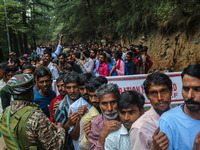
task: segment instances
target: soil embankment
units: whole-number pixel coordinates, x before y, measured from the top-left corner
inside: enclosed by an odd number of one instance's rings
[[[154,63],[151,69],[152,70],[159,68],[166,69],[170,69],[174,71],[181,71],[187,66],[191,64],[195,64],[200,63],[200,42],[198,45],[198,41],[200,41],[200,38],[196,36],[190,36],[185,33],[182,33],[178,32],[169,36],[165,36],[156,33],[147,35],[145,39],[142,39],[143,43],[144,46],[148,46],[149,50],[147,51],[151,58]],[[131,43],[136,44],[138,44],[141,39],[142,36],[137,37],[139,38],[133,40]],[[126,45],[130,44],[127,41]]]

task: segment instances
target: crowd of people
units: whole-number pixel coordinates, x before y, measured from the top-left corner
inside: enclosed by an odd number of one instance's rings
[[[41,57],[36,55],[36,59],[40,58],[36,64],[34,58],[28,59],[24,56],[19,58],[19,64],[12,53],[8,62],[0,64],[0,116],[0,130],[6,144],[5,149],[11,150],[20,149],[28,150],[43,149],[86,150],[161,150],[200,150],[200,64],[192,65],[185,68],[182,73],[182,80],[183,84],[182,93],[184,100],[184,104],[171,109],[170,105],[172,93],[172,82],[168,76],[164,73],[154,72],[148,75],[143,84],[146,96],[151,101],[151,108],[145,112],[144,108],[145,100],[144,95],[134,90],[128,90],[121,93],[120,94],[118,84],[108,83],[106,76],[119,76],[129,74],[146,73],[151,65],[146,52],[148,48],[144,46],[132,45],[129,49],[119,46],[110,46],[99,49],[98,45],[90,45],[90,48],[86,48],[86,45],[78,45],[79,48],[74,47],[67,49],[68,53],[65,53],[65,49],[62,50],[61,41],[61,36],[56,51],[52,52],[47,49]],[[52,88],[52,81],[56,79],[56,84],[59,94],[58,96]]]

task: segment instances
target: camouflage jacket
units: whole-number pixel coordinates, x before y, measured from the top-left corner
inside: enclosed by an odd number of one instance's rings
[[[54,149],[52,150],[62,149],[64,145],[65,137],[65,132],[64,128],[59,128],[56,130],[52,123],[50,121],[44,113],[40,110],[38,105],[34,104],[31,102],[19,100],[15,101],[14,100],[11,104],[11,115],[26,106],[31,106],[38,107],[38,111],[37,109],[31,116],[26,123],[26,132],[30,142],[33,143],[35,143],[37,145],[42,145],[42,148],[45,149]]]

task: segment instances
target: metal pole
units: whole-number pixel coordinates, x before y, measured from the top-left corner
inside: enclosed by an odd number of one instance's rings
[[[9,33],[8,22],[7,14],[6,5],[6,0],[4,0],[5,12],[6,25],[7,35],[8,45],[9,53],[11,53],[10,39]]]

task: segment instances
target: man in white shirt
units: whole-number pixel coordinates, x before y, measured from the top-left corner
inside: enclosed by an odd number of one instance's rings
[[[56,67],[52,65],[54,64],[51,62],[51,53],[47,52],[45,52],[44,55],[44,62],[46,67],[50,69],[51,73],[52,73],[53,79],[57,79],[59,77],[59,73]]]
[[[88,73],[93,73],[94,65],[94,61],[90,58],[90,54],[89,50],[84,50],[83,53],[84,62],[81,62],[80,60],[81,65],[83,65],[83,66],[87,72]]]
[[[145,101],[145,99],[143,95],[134,90],[132,91],[126,91],[121,94],[120,97],[118,104],[118,107],[120,120],[122,124],[121,128],[119,130],[111,132],[106,138],[104,148],[105,146],[105,150],[130,150],[131,146],[130,142],[129,131],[133,122],[135,122],[144,112],[144,108],[143,108]]]

